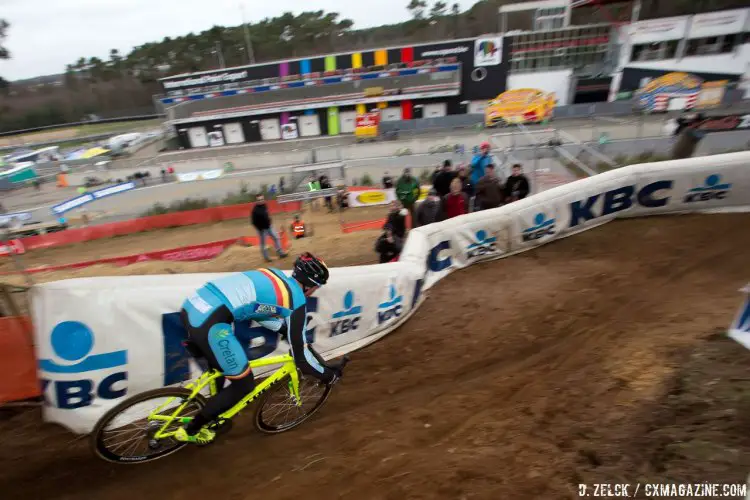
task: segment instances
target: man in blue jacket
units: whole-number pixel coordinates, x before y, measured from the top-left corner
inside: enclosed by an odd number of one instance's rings
[[[470,180],[471,184],[475,188],[481,178],[485,176],[485,170],[488,165],[493,163],[490,153],[491,148],[489,142],[483,142],[480,146],[480,152],[473,157],[470,165],[471,169]]]

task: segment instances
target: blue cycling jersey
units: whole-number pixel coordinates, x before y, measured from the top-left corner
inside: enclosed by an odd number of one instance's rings
[[[278,330],[284,320],[290,316],[295,309],[305,306],[306,298],[299,284],[277,269],[260,269],[251,271],[233,274],[207,283],[197,290],[195,294],[187,299],[183,305],[192,326],[199,326],[219,307],[226,306],[237,320],[254,320],[273,330]]]

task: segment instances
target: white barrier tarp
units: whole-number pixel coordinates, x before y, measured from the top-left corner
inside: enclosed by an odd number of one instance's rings
[[[333,269],[331,282],[310,301],[309,332],[317,349],[326,357],[334,357],[361,347],[390,332],[418,307],[421,293],[449,273],[479,261],[504,257],[599,225],[619,217],[750,207],[750,153],[746,152],[626,167],[561,186],[499,208],[471,214],[411,230],[398,263]],[[41,284],[32,288],[32,311],[41,378],[44,385],[45,419],[65,425],[76,432],[88,432],[105,410],[124,397],[153,388],[172,384],[197,375],[181,345],[184,332],[176,315],[184,298],[207,280],[218,275],[192,274],[184,275],[84,278]],[[253,358],[285,350],[273,334],[260,335],[238,325],[237,331]]]
[[[109,279],[83,278],[42,284],[34,288],[32,295],[35,329],[44,340],[37,348],[45,401],[45,419],[60,423],[77,432],[88,432],[102,414],[122,397],[154,388],[181,382],[198,375],[181,344],[186,335],[180,323],[178,312],[184,299],[207,281],[228,273],[215,274],[185,274],[166,281],[163,276],[135,276]],[[392,329],[409,314],[418,300],[421,288],[421,274],[407,264],[392,264],[333,269],[329,285],[308,302],[308,336],[324,357],[338,356],[375,340]],[[246,323],[234,325],[251,358],[288,352],[288,346],[273,333],[252,331]]]

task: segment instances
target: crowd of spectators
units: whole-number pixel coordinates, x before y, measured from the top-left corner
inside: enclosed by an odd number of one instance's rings
[[[420,188],[418,180],[411,175],[410,169],[405,169],[403,175],[395,182],[396,200],[392,203],[390,212],[382,233],[376,242],[375,249],[380,256],[380,262],[389,262],[398,258],[406,235],[406,216],[410,214],[412,227],[418,227],[472,212],[495,208],[524,198],[531,192],[528,178],[524,175],[522,165],[518,164],[513,165],[510,174],[504,179],[498,172],[499,166],[494,164],[490,144],[486,142],[480,145],[479,151],[467,165],[461,165],[455,168],[450,160],[446,160],[432,174],[432,187],[424,200],[417,205]],[[386,172],[383,178],[383,187],[387,189],[394,186],[392,177]]]

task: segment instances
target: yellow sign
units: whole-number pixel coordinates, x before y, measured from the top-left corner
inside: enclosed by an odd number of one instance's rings
[[[718,81],[704,82],[699,93],[697,102],[695,107],[699,109],[704,109],[716,107],[720,105],[723,99],[729,80],[720,80]]]
[[[551,118],[556,102],[554,93],[549,93],[538,89],[522,88],[506,91],[488,103],[485,113],[485,124],[489,127],[499,124],[522,123],[537,123]]]
[[[386,201],[386,193],[383,191],[368,191],[362,193],[357,196],[358,201],[364,204],[375,204],[382,203]]]
[[[679,72],[672,72],[652,80],[643,87],[640,91],[640,93],[649,93],[657,89],[668,87],[677,86],[684,89],[696,89],[700,87],[702,83],[702,80],[690,74]]]
[[[369,87],[364,90],[365,97],[375,97],[383,95],[385,90],[383,87]]]

